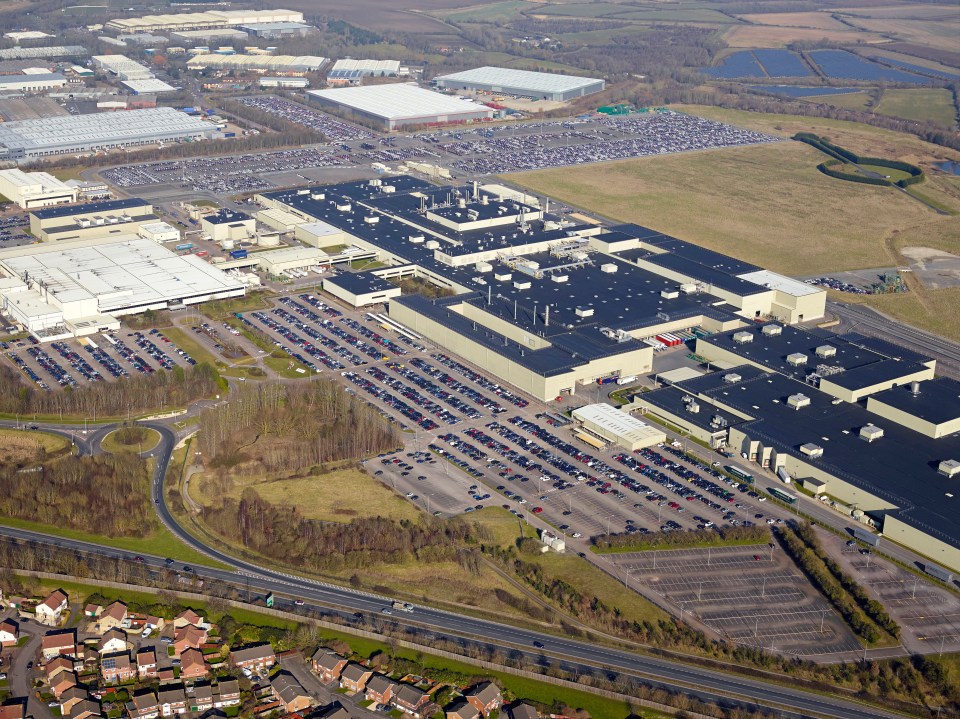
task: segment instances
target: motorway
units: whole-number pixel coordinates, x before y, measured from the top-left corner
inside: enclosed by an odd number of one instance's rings
[[[521,653],[531,663],[543,663],[545,654],[562,660],[562,666],[583,672],[599,667],[707,700],[729,704],[729,698],[743,699],[747,705],[769,708],[786,717],[835,717],[839,719],[871,719],[901,715],[798,689],[684,664],[680,662],[643,656],[620,650],[421,606],[412,615],[392,616],[389,621],[398,624]],[[165,423],[145,420],[144,425],[156,430],[161,436],[160,443],[149,453],[157,459],[150,493],[163,523],[184,542],[212,558],[234,568],[229,570],[198,566],[191,569],[199,578],[217,580],[242,588],[297,597],[307,602],[305,608],[328,613],[331,606],[351,613],[360,612],[376,620],[391,599],[263,568],[235,558],[206,545],[181,527],[169,510],[163,497],[163,482],[173,449],[182,437]],[[99,545],[0,526],[0,534],[64,548],[132,560],[137,554]],[[87,437],[77,437],[77,425],[44,424],[41,429],[74,437],[79,451],[85,454],[97,451],[99,442],[115,426],[101,425],[88,429]],[[172,566],[164,557],[141,555],[149,568],[161,570]]]

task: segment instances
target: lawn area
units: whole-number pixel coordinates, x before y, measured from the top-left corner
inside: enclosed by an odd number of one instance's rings
[[[219,361],[216,357],[193,338],[190,333],[176,327],[171,327],[163,330],[163,334],[181,349],[194,358],[198,363],[205,362],[215,367]]]
[[[28,431],[0,428],[0,462],[8,463],[15,463],[23,461],[30,461],[36,458],[40,450],[47,455],[55,454],[64,451],[71,444],[68,439],[55,434],[36,431]]]
[[[120,441],[118,433],[121,430],[115,430],[106,435],[101,442],[101,447],[104,451],[116,454],[118,453],[147,452],[154,448],[160,441],[160,436],[158,432],[152,429],[146,428],[140,428],[145,431],[144,440],[140,442],[132,444],[126,444]]]
[[[264,360],[264,364],[282,377],[287,378],[302,378],[309,375],[309,371],[299,362],[290,357],[279,357],[267,356]]]
[[[213,319],[221,319],[239,312],[244,312],[268,309],[267,294],[263,292],[256,292],[238,298],[219,300],[203,303],[200,308],[203,315]]]
[[[247,487],[253,487],[262,498],[272,503],[296,506],[301,514],[308,518],[326,521],[347,522],[357,516],[382,516],[397,520],[416,520],[422,515],[416,507],[385,486],[377,479],[355,468],[351,467],[316,476],[292,479],[255,477],[232,477],[226,486],[209,473],[194,475],[191,484],[193,498],[202,504],[218,502],[224,497],[239,498]]]
[[[0,517],[0,524],[7,526],[108,546],[129,551],[168,557],[188,563],[228,569],[228,566],[214,560],[186,545],[164,527],[160,527],[151,534],[143,538],[131,537],[116,538],[13,518]]]
[[[950,90],[943,88],[920,88],[916,89],[895,89],[885,90],[875,110],[878,113],[920,122],[930,121],[950,129],[956,127],[956,115]]]

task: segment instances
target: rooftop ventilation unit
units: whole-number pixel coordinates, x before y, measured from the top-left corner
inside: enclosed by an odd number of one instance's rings
[[[807,443],[800,446],[800,452],[804,455],[812,459],[816,459],[823,456],[823,448],[817,444],[811,443]]]
[[[762,329],[762,333],[766,336],[771,337],[776,336],[780,336],[782,333],[782,326],[775,324],[771,324],[769,325],[765,325]]]
[[[376,215],[370,215],[364,217],[364,222],[368,224],[377,224],[380,218]]]
[[[316,200],[324,200],[325,198],[325,193],[321,192],[312,192],[310,196],[311,196],[311,199]]]
[[[753,333],[746,331],[740,331],[733,334],[732,339],[737,344],[744,344],[751,343],[753,339]]]
[[[881,438],[884,436],[884,430],[871,423],[862,427],[859,433],[860,438],[868,442],[872,442]]]
[[[566,283],[569,279],[569,275],[565,274],[551,274],[551,280],[556,283]]]
[[[408,241],[413,244],[420,244],[424,243],[425,239],[422,235],[412,235],[408,237]]]
[[[699,413],[700,409],[700,405],[695,401],[687,403],[686,408],[687,411],[694,414]]]
[[[679,291],[685,294],[693,294],[697,292],[697,285],[694,283],[684,283],[679,286]]]
[[[608,273],[616,273],[618,269],[616,263],[605,263],[600,266],[601,272]]]
[[[427,240],[424,246],[428,249],[438,249],[440,245],[439,241],[435,240]]]
[[[664,289],[666,290],[661,290],[660,294],[662,298],[669,299],[675,299],[679,297],[679,290],[668,290]]]
[[[710,422],[710,426],[721,429],[728,427],[728,422],[725,418],[718,414],[717,414],[712,417]]]
[[[475,265],[475,269],[477,272],[484,273],[492,271],[493,267],[491,263],[485,262],[477,262]]]
[[[395,193],[396,189],[397,188],[393,185],[384,185],[380,188],[382,192],[388,194]]]
[[[479,211],[472,209],[468,209],[466,214],[469,221],[476,221],[479,217]]]
[[[817,347],[815,351],[817,356],[821,358],[827,358],[834,357],[837,351],[835,347],[828,345],[822,345]]]
[[[529,289],[531,286],[531,281],[524,279],[519,279],[515,281],[514,280],[513,285],[515,289]]]
[[[593,316],[594,312],[594,308],[587,306],[578,306],[575,310],[576,315],[579,317],[584,318]]]
[[[790,353],[786,358],[787,363],[793,366],[801,366],[806,364],[807,360],[807,356],[804,353]]]
[[[309,189],[299,189],[296,191],[296,195],[301,196],[302,196],[306,195],[310,193]]]
[[[512,277],[512,272],[500,271],[495,271],[494,278],[499,281],[509,281]]]
[[[335,207],[338,211],[343,212],[350,212],[352,209],[352,203],[347,202],[336,203]]]
[[[787,400],[787,404],[791,409],[797,410],[809,406],[811,402],[810,398],[805,395],[798,393],[799,394],[790,395]]]
[[[960,475],[960,461],[952,459],[940,461],[938,468],[938,473],[949,478],[953,478]]]
[[[741,381],[742,379],[741,375],[734,373],[728,373],[723,376],[723,382],[730,384],[736,383]]]

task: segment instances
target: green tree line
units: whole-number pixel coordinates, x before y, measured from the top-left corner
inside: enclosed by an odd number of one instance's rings
[[[762,544],[770,541],[770,530],[765,526],[720,526],[713,530],[703,530],[660,532],[644,534],[622,533],[600,535],[592,538],[591,542],[598,552],[635,551],[652,549],[705,546],[725,543],[746,544]]]

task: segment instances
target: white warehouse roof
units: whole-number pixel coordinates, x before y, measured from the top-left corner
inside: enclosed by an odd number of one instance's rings
[[[572,413],[575,419],[592,425],[592,429],[609,441],[618,441],[627,443],[631,445],[648,446],[665,440],[665,433],[659,429],[651,426],[635,418],[629,414],[604,403],[597,403],[574,409]]]
[[[768,270],[759,270],[737,276],[740,279],[745,280],[764,287],[782,292],[788,295],[796,297],[805,296],[825,292],[825,290]]]
[[[120,83],[137,94],[174,92],[178,89],[163,81],[156,78],[137,80],[125,80]]]
[[[487,85],[504,88],[514,88],[542,94],[568,92],[600,82],[600,79],[488,66],[478,68],[436,77],[436,81],[462,82]]]
[[[307,93],[361,112],[389,120],[413,119],[439,115],[444,116],[481,112],[485,111],[492,114],[492,110],[486,106],[467,99],[446,95],[422,88],[413,83],[403,83],[311,91]]]

